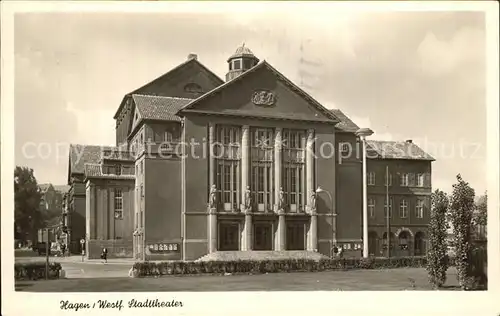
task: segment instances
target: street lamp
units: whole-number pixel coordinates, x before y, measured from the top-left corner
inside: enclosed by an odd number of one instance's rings
[[[367,185],[366,162],[366,137],[370,136],[374,133],[371,129],[367,128],[362,128],[357,130],[355,134],[361,139],[362,143],[362,165],[363,187],[363,257],[367,258],[369,254],[368,245],[368,221],[367,198]]]
[[[332,253],[333,249],[333,243],[335,242],[336,236],[335,237],[336,221],[335,216],[336,216],[335,212],[334,201],[330,192],[326,190],[325,190],[319,186],[318,187],[315,192],[318,194],[322,193],[326,193],[328,195],[332,205],[332,239],[330,245],[330,257],[333,257]]]

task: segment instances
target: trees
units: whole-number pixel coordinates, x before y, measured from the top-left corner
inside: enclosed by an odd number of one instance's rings
[[[436,287],[440,287],[446,282],[447,260],[447,244],[446,240],[447,234],[447,229],[446,216],[449,204],[449,200],[446,194],[443,191],[437,190],[431,194],[432,205],[431,212],[431,216],[429,226],[429,230],[430,248],[427,254],[427,269],[430,283]]]
[[[39,210],[41,197],[37,182],[32,169],[25,167],[21,167],[17,166],[14,171],[14,190],[15,204],[14,225],[19,238],[23,240],[30,239],[33,241],[36,240],[38,228],[42,227],[42,215]]]
[[[459,282],[460,286],[464,289],[468,288],[468,284],[471,276],[471,267],[470,262],[472,249],[471,236],[471,227],[473,212],[475,208],[474,199],[475,193],[468,183],[463,180],[460,174],[457,177],[457,183],[453,185],[453,191],[450,206],[450,210],[451,220],[454,231],[454,244],[456,248],[456,259],[455,259]]]
[[[476,209],[474,213],[474,216],[473,221],[477,235],[476,237],[479,239],[486,239],[487,237],[486,227],[487,225],[487,193],[484,194],[486,195],[479,197],[479,198],[476,204]]]

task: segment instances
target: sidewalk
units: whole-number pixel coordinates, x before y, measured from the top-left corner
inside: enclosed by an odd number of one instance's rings
[[[74,255],[73,255],[69,257],[51,257],[51,261],[53,261],[63,263],[76,263],[99,264],[103,264],[103,260],[101,259],[88,259],[84,258],[82,262],[82,256]],[[136,262],[135,259],[131,258],[112,258],[107,260],[107,264],[125,264],[131,266]]]

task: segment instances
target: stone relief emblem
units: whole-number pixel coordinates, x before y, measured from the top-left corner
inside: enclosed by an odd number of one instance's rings
[[[271,91],[265,90],[258,90],[253,93],[252,97],[252,101],[255,105],[266,106],[273,106],[276,102],[276,97]]]

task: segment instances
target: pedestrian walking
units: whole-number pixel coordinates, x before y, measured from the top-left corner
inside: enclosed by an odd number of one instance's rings
[[[107,263],[107,248],[104,247],[102,250],[101,257],[102,260],[103,258],[104,262],[102,263]]]
[[[62,257],[65,257],[66,249],[66,244],[62,243],[60,247],[62,255]]]

